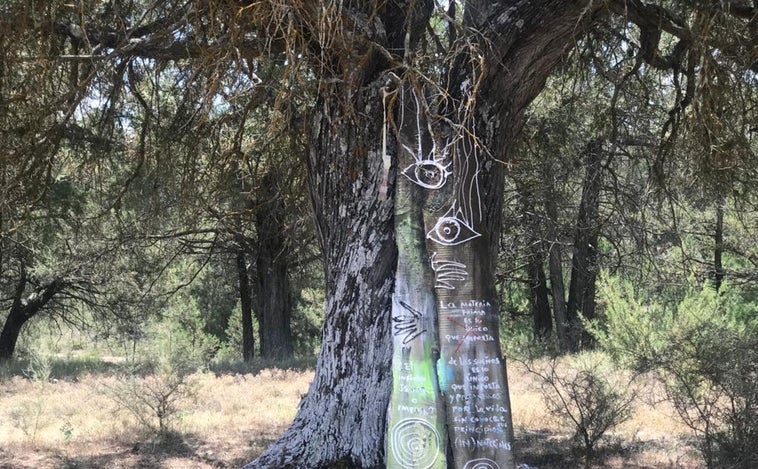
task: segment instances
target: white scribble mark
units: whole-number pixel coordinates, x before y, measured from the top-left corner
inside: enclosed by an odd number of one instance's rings
[[[441,439],[439,433],[431,423],[418,418],[407,418],[398,422],[391,431],[391,449],[394,457],[401,467],[419,469],[427,469],[433,466],[438,457]]]
[[[471,82],[469,78],[467,78],[461,82],[460,89],[463,94],[467,96],[471,96],[470,95]]]
[[[465,264],[456,261],[440,260],[436,259],[437,254],[436,252],[431,255],[431,265],[432,269],[435,273],[435,278],[436,282],[435,287],[451,290],[455,289],[453,282],[464,282],[468,276]]]
[[[423,314],[404,302],[400,300],[400,304],[408,313],[392,317],[393,325],[393,330],[395,335],[404,335],[403,340],[403,344],[405,345],[420,335],[426,332],[426,329],[421,329],[420,320]]]

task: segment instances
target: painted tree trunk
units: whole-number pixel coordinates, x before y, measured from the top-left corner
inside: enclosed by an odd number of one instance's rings
[[[333,27],[370,18],[371,24],[337,30],[339,40],[317,43],[314,72],[319,74],[319,97],[315,108],[307,163],[314,211],[323,247],[327,286],[327,299],[322,346],[313,383],[289,429],[257,460],[245,467],[270,469],[347,467],[364,469],[384,467],[388,458],[382,443],[393,429],[388,427],[388,406],[392,389],[392,296],[395,289],[396,257],[394,210],[394,181],[417,175],[434,178],[440,171],[451,179],[437,189],[425,186],[424,225],[429,265],[435,273],[440,353],[437,378],[444,401],[448,435],[440,437],[449,443],[447,467],[470,469],[513,469],[512,432],[505,372],[497,335],[497,307],[493,276],[503,190],[503,168],[495,160],[504,160],[519,130],[521,112],[543,87],[547,76],[592,18],[594,10],[581,1],[543,0],[520,2],[483,0],[467,1],[465,25],[484,39],[483,56],[476,54],[471,63],[481,59],[488,76],[476,102],[469,102],[468,112],[474,108],[482,145],[469,138],[446,140],[450,149],[451,168],[422,161],[401,169],[393,159],[397,152],[390,140],[382,152],[381,74],[400,63],[407,46],[411,51],[426,25],[433,2],[425,0],[418,2],[340,2],[339,22],[318,21],[331,29],[314,32],[329,39]],[[394,64],[387,61],[385,53],[398,54]],[[362,41],[360,33],[372,34],[370,41]],[[452,79],[458,88],[468,80]],[[484,146],[492,153],[483,159]],[[411,151],[417,157],[425,154]]]
[[[396,183],[395,198],[395,234],[398,253],[392,308],[393,336],[393,389],[388,413],[387,468],[447,469],[446,455],[445,408],[437,374],[437,366],[440,356],[437,322],[437,304],[434,288],[434,276],[425,244],[426,232],[423,213],[425,190],[407,178],[399,178]],[[399,151],[399,168],[405,168],[414,163],[419,150],[414,142],[408,142],[401,133]],[[408,117],[415,117],[416,108],[409,108]],[[409,131],[401,125],[401,132]]]
[[[513,434],[505,368],[498,337],[498,312],[492,279],[489,236],[485,236],[478,176],[484,162],[475,146],[466,137],[443,142],[430,127],[422,92],[409,87],[401,91],[400,140],[399,176],[396,197],[396,234],[398,254],[393,311],[395,329],[393,362],[394,382],[388,434],[388,467],[424,469],[439,466],[459,469],[515,467],[511,449]],[[446,467],[442,453],[445,442],[449,445]],[[403,388],[407,382],[419,383],[418,388]],[[414,399],[424,407],[405,404]],[[439,425],[443,415],[446,426]],[[418,457],[411,457],[415,448]]]
[[[448,433],[452,454],[451,468],[462,469],[481,468],[485,469],[498,468],[503,469],[515,467],[512,451],[513,432],[506,373],[498,336],[499,324],[498,305],[492,277],[489,236],[482,221],[477,174],[482,161],[473,146],[461,145],[454,155],[453,164],[455,191],[448,208],[428,203],[425,211],[428,226],[427,243],[431,256],[439,308],[439,331],[441,347],[440,370],[440,386],[446,402]]]

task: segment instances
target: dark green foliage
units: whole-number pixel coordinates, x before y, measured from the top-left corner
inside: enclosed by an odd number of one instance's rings
[[[212,262],[207,265],[202,275],[195,279],[189,288],[189,294],[195,299],[197,308],[201,312],[203,324],[203,331],[222,341],[228,340],[226,331],[229,326],[229,322],[235,308],[237,308],[238,294],[235,287],[235,271],[230,267],[231,261],[223,256],[218,256],[217,262]]]

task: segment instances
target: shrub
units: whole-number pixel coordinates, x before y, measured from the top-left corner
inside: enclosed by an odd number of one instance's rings
[[[170,373],[159,373],[141,378],[134,375],[121,380],[115,385],[109,387],[106,394],[119,405],[119,407],[129,412],[140,424],[144,428],[160,436],[169,434],[175,431],[176,418],[180,415],[180,403],[192,395],[192,387],[186,375]]]
[[[635,290],[631,282],[624,282],[615,277],[602,276],[598,283],[599,309],[603,315],[602,323],[596,320],[586,324],[586,328],[595,338],[600,347],[618,364],[642,372],[649,371],[666,346],[666,338],[662,331],[671,330],[674,323],[674,314],[656,303],[646,302]]]
[[[182,368],[182,372],[206,370],[220,346],[220,339],[204,331],[205,323],[204,313],[198,308],[197,301],[187,295],[177,294],[169,308],[164,311],[162,320],[151,325],[148,329],[150,348],[149,355],[155,357],[161,357],[165,360],[169,360],[174,368]]]
[[[44,399],[39,397],[24,400],[18,406],[9,412],[9,418],[15,428],[19,428],[29,440],[33,446],[36,446],[38,436],[40,431],[44,429],[50,422],[50,417],[46,410],[48,406]]]
[[[53,364],[51,357],[38,353],[31,353],[29,357],[28,363],[23,372],[28,379],[39,382],[49,382],[52,376]]]
[[[756,307],[747,294],[740,289],[725,285],[717,292],[709,286],[690,291],[672,309],[641,300],[630,285],[610,280],[601,283],[601,294],[607,321],[602,328],[596,323],[589,326],[603,348],[618,361],[644,371],[651,371],[657,376],[679,417],[696,434],[699,448],[708,468],[727,468],[744,469],[758,467],[758,387],[758,323],[755,317]]]
[[[758,335],[744,331],[735,330],[733,326],[717,321],[705,321],[674,332],[671,338],[670,347],[660,361],[659,369],[667,394],[682,421],[698,436],[699,448],[709,468],[725,468],[746,469],[758,467],[758,448],[755,444],[758,438]]]
[[[170,435],[176,431],[176,422],[182,411],[182,404],[194,395],[195,386],[189,374],[190,370],[183,361],[172,360],[170,356],[160,361],[152,373],[141,377],[141,372],[145,367],[133,366],[112,385],[104,387],[104,394],[116,403],[120,409],[124,410],[131,414],[144,429],[162,438]]]
[[[541,365],[534,361],[525,362],[526,369],[540,378],[541,390],[549,412],[560,419],[564,426],[573,432],[573,440],[582,450],[588,462],[592,459],[598,442],[605,436],[607,432],[630,418],[633,403],[636,395],[631,384],[632,378],[625,378],[622,371],[614,368],[610,362],[600,353],[589,353],[573,358],[572,362],[563,364],[554,358]]]

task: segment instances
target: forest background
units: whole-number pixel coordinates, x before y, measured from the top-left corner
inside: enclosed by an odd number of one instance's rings
[[[272,27],[279,34],[264,38],[247,15],[253,2],[5,2],[0,5],[0,384],[1,440],[0,463],[13,467],[96,467],[108,458],[85,442],[85,434],[107,433],[119,450],[107,454],[128,468],[142,455],[157,467],[178,456],[201,467],[232,467],[253,458],[284,428],[308,382],[319,349],[326,296],[320,237],[311,213],[306,157],[313,96],[322,86],[285,25]],[[517,388],[534,399],[522,406],[545,409],[540,416],[518,422],[524,460],[543,467],[585,464],[637,467],[756,467],[758,430],[758,193],[755,7],[734,2],[730,8],[696,9],[677,2],[662,3],[697,28],[702,53],[697,64],[676,65],[682,39],[664,31],[656,37],[657,56],[650,55],[650,32],[630,19],[608,15],[600,28],[578,39],[527,110],[514,152],[503,164],[507,174],[496,281],[501,301],[501,341],[510,361],[515,416],[519,419]],[[222,457],[207,449],[212,444],[182,426],[212,394],[214,380],[227,380],[240,400],[266,407],[267,397],[250,390],[257,386],[284,397],[285,410],[254,425],[237,421],[240,434]],[[428,75],[442,74],[461,28],[454,6],[439,3],[418,48],[417,68]],[[104,407],[117,408],[125,434],[93,429],[93,422],[75,421],[73,409],[54,411],[55,387],[80,385]],[[645,405],[677,420],[682,440],[666,440],[646,458],[640,455],[656,446],[640,430],[612,433]],[[550,436],[560,443],[554,453],[535,441]],[[657,420],[646,413],[632,419],[640,429]],[[656,454],[675,447],[676,459]]]

